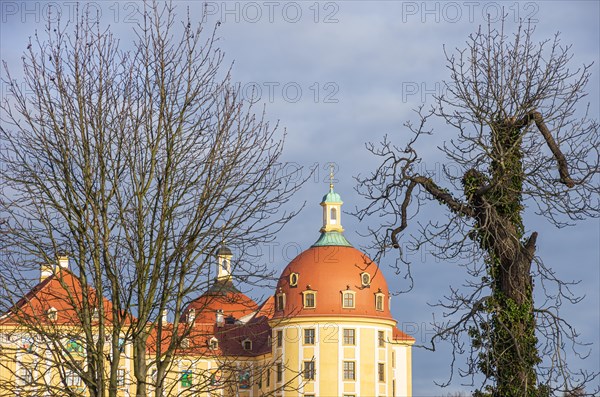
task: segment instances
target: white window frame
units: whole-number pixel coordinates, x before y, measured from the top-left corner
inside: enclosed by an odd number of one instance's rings
[[[306,309],[315,309],[317,304],[316,291],[312,290],[302,291],[303,297],[303,307]],[[309,295],[312,295],[313,300],[313,304],[314,305],[310,306],[307,304]]]
[[[343,344],[345,345],[352,346],[356,345],[356,330],[353,328],[344,328],[343,331]],[[349,335],[351,330],[351,336]]]
[[[356,308],[356,292],[351,290],[344,290],[341,295],[342,297],[342,308],[348,309],[352,309]],[[346,305],[346,296],[352,296],[352,306]]]

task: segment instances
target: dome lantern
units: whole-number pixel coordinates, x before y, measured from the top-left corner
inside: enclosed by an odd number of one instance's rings
[[[217,273],[217,280],[227,280],[231,278],[231,264],[232,252],[227,246],[223,244],[217,249],[216,253],[218,270]]]
[[[323,208],[323,225],[320,231],[323,233],[330,232],[337,232],[342,233],[344,229],[341,224],[341,207],[343,203],[339,194],[334,191],[334,186],[333,182],[334,178],[333,169],[333,164],[330,165],[330,188],[328,193],[323,198],[321,205]]]
[[[329,191],[323,198],[320,204],[323,209],[323,225],[320,230],[321,235],[317,241],[313,246],[352,246],[346,239],[343,234],[344,230],[341,223],[341,216],[342,214],[341,207],[343,203],[339,194],[334,191],[334,186],[333,182],[334,178],[333,169],[333,164],[330,165],[330,182]]]

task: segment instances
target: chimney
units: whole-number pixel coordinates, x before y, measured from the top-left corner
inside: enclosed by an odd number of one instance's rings
[[[196,312],[194,308],[191,308],[188,312],[187,318],[187,322],[190,323],[194,323],[196,315]]]
[[[62,269],[68,269],[69,265],[69,260],[68,256],[64,255],[62,255],[58,257],[58,259],[59,267]]]
[[[224,318],[223,311],[222,309],[218,309],[216,313],[216,323],[217,327],[223,327],[225,322]]]
[[[42,282],[46,279],[54,274],[54,266],[51,264],[43,264],[41,267],[40,283],[41,282]]]

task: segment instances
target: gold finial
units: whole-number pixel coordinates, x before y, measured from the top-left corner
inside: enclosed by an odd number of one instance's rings
[[[330,189],[333,190],[334,182],[333,184],[334,178],[334,163],[330,163]]]

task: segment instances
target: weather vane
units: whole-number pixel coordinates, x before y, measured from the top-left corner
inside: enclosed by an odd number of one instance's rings
[[[330,189],[333,189],[334,183],[334,164],[332,161],[330,164]]]

